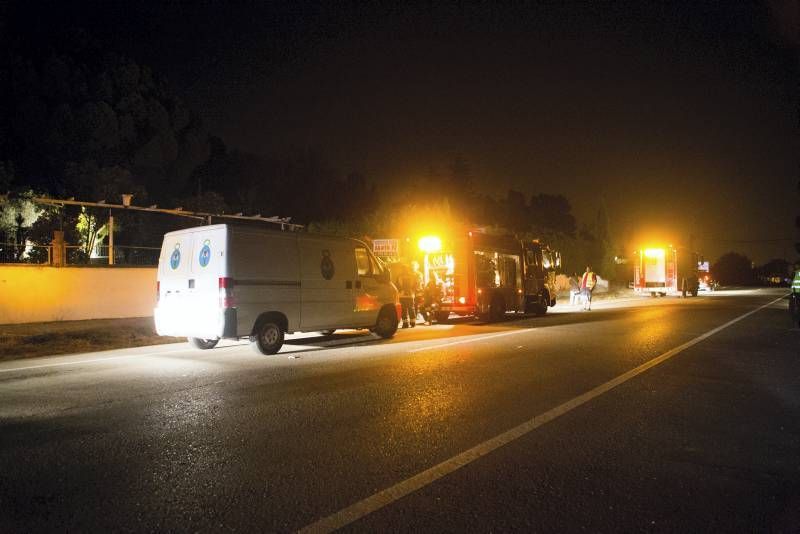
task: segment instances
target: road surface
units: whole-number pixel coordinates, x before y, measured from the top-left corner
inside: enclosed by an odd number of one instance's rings
[[[800,331],[790,325],[784,290],[748,290],[705,295],[694,299],[662,298],[599,303],[591,313],[567,306],[544,317],[514,318],[491,326],[468,321],[399,331],[389,342],[356,332],[322,336],[293,336],[278,356],[256,355],[245,343],[228,343],[209,351],[192,350],[182,344],[0,363],[0,531],[84,530],[163,531],[390,531],[796,531],[800,521]]]

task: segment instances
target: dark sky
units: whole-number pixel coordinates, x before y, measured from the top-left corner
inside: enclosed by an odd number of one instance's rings
[[[467,160],[477,186],[502,197],[509,186],[527,193],[565,193],[581,220],[590,221],[601,198],[608,204],[613,231],[631,247],[646,235],[680,243],[692,231],[697,237],[697,248],[713,259],[730,248],[751,255],[755,261],[794,255],[791,241],[733,243],[795,237],[799,159],[798,116],[797,2],[783,2],[551,2],[500,7],[496,2],[364,3],[358,2],[292,3],[141,3],[53,4],[33,17],[40,28],[68,22],[86,27],[113,46],[156,68],[202,115],[211,133],[220,135],[229,146],[267,155],[279,155],[294,147],[317,147],[340,171],[360,170],[379,184],[427,175],[430,168],[443,169],[458,156]]]

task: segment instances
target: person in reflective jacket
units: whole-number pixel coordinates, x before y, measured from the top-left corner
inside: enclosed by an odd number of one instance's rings
[[[592,293],[597,283],[597,275],[592,271],[590,266],[587,266],[585,271],[582,277],[580,286],[583,299],[584,310],[589,311],[591,310]]]

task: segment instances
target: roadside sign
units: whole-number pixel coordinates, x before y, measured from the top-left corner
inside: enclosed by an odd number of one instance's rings
[[[399,257],[399,239],[375,239],[373,242],[373,252],[375,256],[384,257]]]

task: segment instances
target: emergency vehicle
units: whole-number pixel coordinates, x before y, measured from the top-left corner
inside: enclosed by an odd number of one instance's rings
[[[362,241],[299,232],[277,231],[223,224],[190,228],[168,233],[164,237],[158,268],[157,290],[158,298],[154,314],[158,335],[187,337],[193,346],[200,349],[212,349],[221,338],[233,339],[248,338],[256,352],[273,355],[282,347],[284,334],[300,331],[330,332],[340,328],[368,328],[384,338],[393,337],[398,326],[399,306],[397,291],[390,280],[389,273]]]
[[[649,293],[653,296],[665,296],[669,294],[677,294],[697,296],[699,288],[698,267],[698,254],[674,247],[670,245],[661,247],[642,248],[634,253],[634,290],[640,293]]]
[[[442,299],[435,318],[439,321],[445,321],[451,313],[461,316],[474,315],[490,321],[500,320],[508,312],[545,314],[548,308],[556,303],[555,271],[560,265],[560,254],[536,241],[522,242],[511,236],[499,236],[477,231],[469,231],[456,238],[444,243],[438,238],[427,237],[420,240],[420,248],[425,252],[422,264],[425,284],[432,278],[439,282],[442,289]]]

